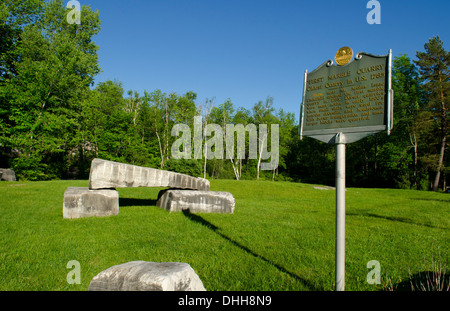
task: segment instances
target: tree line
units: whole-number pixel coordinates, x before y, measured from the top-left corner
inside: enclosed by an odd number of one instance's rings
[[[210,178],[287,180],[333,185],[335,174],[335,147],[307,138],[299,141],[298,124],[293,113],[274,108],[274,99],[270,96],[255,102],[251,109],[235,106],[231,99],[217,104],[214,98],[199,100],[193,90],[184,94],[166,93],[160,90],[145,90],[142,95],[133,90],[125,91],[121,82],[116,80],[93,83],[99,71],[98,48],[92,38],[101,30],[99,14],[88,6],[82,6],[81,25],[69,24],[66,19],[67,11],[62,0],[47,1],[37,0],[4,0],[0,6],[0,167],[12,167],[20,179],[41,180],[68,178],[85,179],[89,174],[90,162],[95,157],[121,162],[176,171],[182,173]],[[450,54],[444,49],[442,40],[437,36],[430,39],[424,46],[424,51],[417,52],[415,61],[404,54],[394,58],[393,65],[392,86],[394,90],[394,126],[390,136],[382,132],[347,146],[347,185],[363,187],[388,187],[427,190],[446,189],[449,173],[448,136],[449,132]],[[203,127],[212,123],[221,125],[224,130],[226,124],[279,124],[279,160],[277,169],[269,171],[260,170],[261,158],[253,159],[224,158],[216,159],[174,159],[171,154],[171,146],[178,137],[171,132],[175,124],[186,124],[193,129],[195,116],[202,116]]]

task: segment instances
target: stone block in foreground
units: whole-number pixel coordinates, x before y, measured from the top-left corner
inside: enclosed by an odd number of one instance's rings
[[[99,159],[94,159],[91,163],[89,182],[89,189],[102,189],[128,187],[166,187],[186,189],[206,190],[210,190],[210,184],[208,180],[174,172],[138,166],[116,162]]]
[[[133,261],[122,264],[113,266],[101,272],[91,280],[88,290],[91,291],[206,291],[201,280],[189,264],[178,262],[165,262],[161,263],[155,262],[137,261]]]
[[[235,200],[232,194],[227,192],[215,191],[180,190],[178,189],[170,189],[166,190],[162,190],[158,195],[157,206],[165,209],[171,212],[177,212],[187,210],[192,213],[202,212],[205,213],[228,213],[232,214],[234,212]]]
[[[10,169],[0,168],[0,180],[3,181],[16,181],[16,177],[15,173],[13,169]]]
[[[104,216],[117,215],[119,214],[119,196],[117,190],[91,190],[86,187],[68,187],[64,194],[63,215],[64,218],[79,218],[95,216],[100,217]]]

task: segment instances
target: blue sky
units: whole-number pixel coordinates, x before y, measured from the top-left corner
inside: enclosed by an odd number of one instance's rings
[[[96,78],[96,82],[116,79],[122,82],[126,92],[131,89],[143,94],[143,90],[152,91],[158,88],[167,93],[174,92],[181,94],[191,90],[197,93],[197,104],[201,105],[206,99],[215,97],[216,107],[229,97],[236,107],[251,109],[254,103],[272,95],[275,108],[295,113],[297,120],[302,91],[304,69],[313,70],[328,59],[333,59],[336,52],[341,46],[350,46],[355,53],[362,51],[384,56],[392,48],[394,57],[404,53],[415,59],[416,51],[423,51],[425,43],[433,36],[439,35],[446,49],[450,51],[450,1],[429,0],[425,1],[381,0],[381,25],[369,25],[365,19],[370,10],[366,8],[367,0],[320,0],[316,1],[254,0],[186,0],[182,1],[162,0],[78,0],[82,4],[99,10],[103,29],[93,40],[100,46],[99,59],[103,72]]]

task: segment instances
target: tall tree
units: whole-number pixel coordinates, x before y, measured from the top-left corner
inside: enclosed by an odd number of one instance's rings
[[[228,98],[224,103],[212,108],[210,118],[212,123],[217,124],[221,126],[223,132],[223,136],[224,144],[226,143],[225,139],[226,133],[226,125],[231,123],[233,117],[234,111],[234,107],[232,101]],[[239,179],[239,176],[236,164],[233,158],[227,159],[223,159],[223,155],[220,159],[213,160],[214,166],[213,172],[216,174],[212,174],[217,178],[219,178],[224,169],[225,161],[228,160],[231,162],[236,179]]]
[[[21,41],[20,36],[26,26],[37,22],[41,18],[44,5],[43,1],[37,0],[4,0],[0,5],[0,83],[12,75],[16,75],[17,73],[14,63],[19,60],[19,56],[17,48]]]
[[[37,0],[5,0],[0,2],[0,167],[8,167],[11,163],[8,162],[14,155],[10,140],[11,131],[14,127],[14,123],[10,118],[11,114],[12,98],[7,84],[18,75],[18,65],[20,58],[19,48],[22,43],[22,36],[25,26],[36,23],[38,19],[42,17],[43,5],[43,1]]]
[[[166,117],[165,119],[167,108],[167,94],[158,89],[150,93],[144,90],[144,97],[143,102],[150,108],[151,112],[152,120],[152,130],[155,135],[157,140],[160,160],[159,167],[164,168],[166,156],[164,151],[165,141],[166,136],[162,134],[165,132]]]
[[[439,150],[438,162],[436,166],[436,172],[433,187],[434,192],[438,190],[441,173],[444,167],[444,156],[447,142],[449,119],[450,97],[450,53],[445,50],[439,36],[430,39],[424,46],[426,52],[417,52],[417,59],[416,63],[419,67],[419,71],[424,81],[424,87],[427,94],[429,111],[431,112],[432,118],[436,123]]]
[[[265,102],[261,101],[261,100],[253,106],[253,117],[256,125],[266,124],[269,129],[271,124],[275,123],[275,117],[273,114],[274,110],[273,105],[273,97],[268,96]],[[268,144],[268,132],[261,131],[261,127],[259,127],[258,142],[258,152],[257,169],[257,173],[256,178],[259,180],[262,157],[264,149]]]
[[[288,169],[287,168],[287,158],[292,145],[295,143],[295,139],[297,135],[295,133],[295,117],[293,113],[287,112],[280,108],[276,116],[280,125],[279,132],[279,165],[273,171],[272,179],[276,178],[275,177],[275,173],[278,176],[279,168],[280,167],[284,170]]]
[[[396,183],[391,185],[386,181],[389,186],[402,187],[406,187],[418,189],[419,175],[419,163],[421,139],[426,133],[427,125],[428,112],[423,109],[423,92],[420,83],[419,73],[417,68],[407,55],[401,55],[394,58],[393,66],[392,81],[394,93],[394,125],[390,138],[384,137],[384,143],[381,147],[380,156],[381,165],[383,165],[384,178]]]
[[[100,82],[92,92],[90,98],[83,107],[84,122],[88,125],[87,130],[90,134],[90,143],[94,145],[96,156],[105,157],[112,160],[119,160],[120,142],[123,141],[125,136],[120,129],[122,125],[118,124],[114,128],[114,124],[120,120],[125,110],[125,102],[123,98],[124,90],[121,81],[109,81]],[[114,131],[113,136],[111,131]]]
[[[136,121],[138,117],[139,112],[141,108],[141,99],[138,92],[136,91],[129,90],[127,93],[129,97],[125,99],[125,111],[130,114],[132,115],[133,125],[136,126]]]
[[[243,125],[245,128],[248,124],[253,123],[253,118],[252,118],[250,110],[241,107],[237,109],[237,110],[233,117],[231,122],[236,125],[239,124]],[[238,157],[236,166],[237,166],[234,171],[237,173],[237,179],[241,179],[242,177],[243,162],[241,157]],[[247,160],[247,164],[249,160],[249,139],[247,139],[249,135],[248,134],[246,139],[245,137],[244,145],[246,152],[244,155]],[[237,152],[237,147],[236,149],[236,154]]]
[[[182,95],[178,95],[174,93],[173,94],[174,97],[171,112],[171,118],[175,124],[182,124],[193,125],[194,117],[200,112],[195,103],[196,97],[197,99],[197,95],[194,91],[190,91]]]
[[[90,40],[100,29],[99,12],[93,12],[87,7],[83,7],[81,25],[69,25],[66,20],[67,12],[62,1],[51,1],[43,3],[43,10],[36,22],[26,25],[20,35],[16,49],[19,57],[12,63],[16,74],[5,77],[3,90],[8,96],[9,120],[6,131],[8,136],[6,144],[12,149],[18,150],[17,155],[12,164],[23,178],[38,179],[57,177],[66,170],[66,157],[74,147],[80,112],[80,104],[99,70],[96,45]]]
[[[202,136],[203,138],[202,143],[204,140],[203,151],[204,162],[203,165],[203,178],[206,178],[207,169],[208,145],[208,141],[206,138],[206,129],[209,122],[211,112],[215,104],[215,98],[210,99],[206,98],[204,103],[202,107],[201,108],[201,114],[203,123],[203,127],[204,131]]]

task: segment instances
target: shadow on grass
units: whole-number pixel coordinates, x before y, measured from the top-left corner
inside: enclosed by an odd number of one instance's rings
[[[450,291],[450,273],[438,273],[431,271],[422,271],[411,276],[408,280],[395,284],[394,285],[394,290],[399,291]]]
[[[156,206],[156,203],[157,201],[153,199],[145,199],[125,198],[119,198],[119,206],[121,207],[140,206]]]
[[[310,282],[293,273],[289,271],[285,268],[275,263],[256,253],[247,247],[235,241],[226,235],[218,231],[220,228],[209,222],[200,216],[193,214],[188,210],[183,210],[183,214],[189,219],[194,222],[198,223],[208,228],[221,237],[247,253],[273,266],[282,272],[287,274],[293,278],[300,282],[304,285],[310,290],[319,291],[323,290],[322,288],[318,288]]]
[[[404,223],[421,226],[432,228],[443,229],[445,228],[437,227],[432,225],[416,222],[408,218],[404,217],[386,216],[369,213],[346,213],[346,215],[351,216],[359,216],[372,217],[386,220]]]

